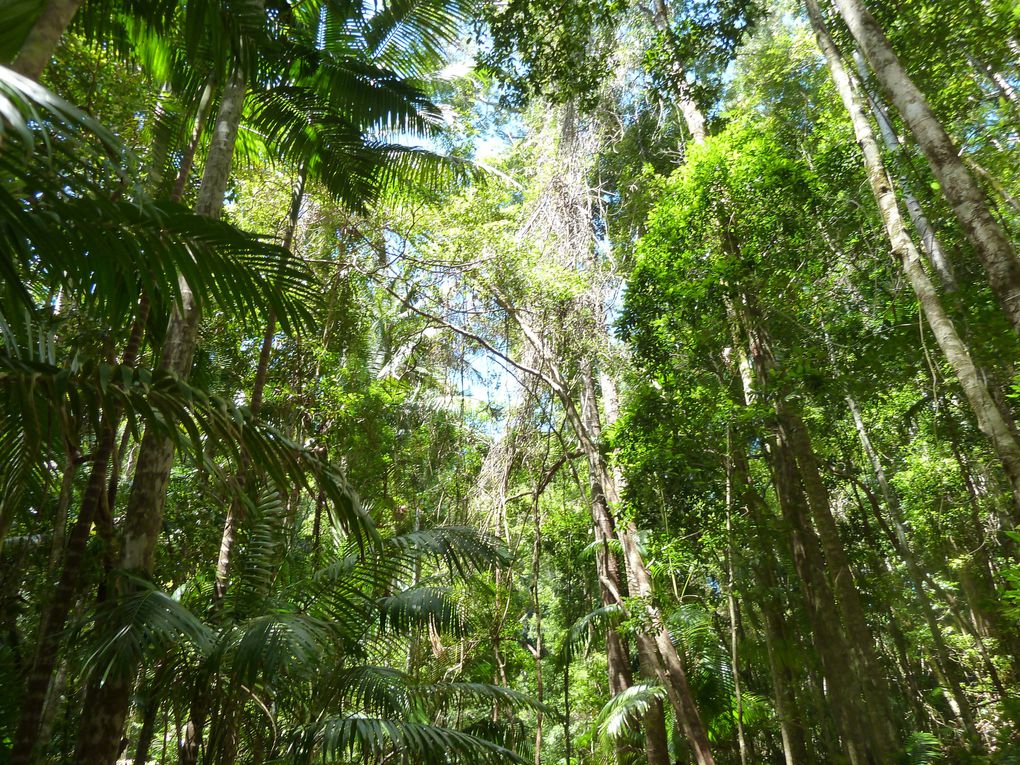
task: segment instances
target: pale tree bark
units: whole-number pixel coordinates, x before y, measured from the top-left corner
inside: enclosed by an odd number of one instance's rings
[[[591,458],[587,453],[592,499],[592,508],[602,555],[613,562],[613,579],[604,590],[605,603],[623,606],[623,590],[619,568],[615,554],[608,548],[607,540],[619,541],[619,535],[607,496],[606,485],[599,479],[600,471],[592,469]],[[654,699],[644,717],[645,751],[649,765],[670,765],[663,706],[660,701]],[[586,427],[597,444],[601,439],[601,422],[590,359],[583,359],[582,364],[582,411]],[[635,638],[638,652],[640,672],[647,679],[657,679],[657,671],[660,663],[654,641],[645,631],[639,631]],[[611,691],[614,696],[631,686],[629,656],[625,652],[615,658],[615,662],[626,662],[627,684]],[[615,389],[610,393],[603,387],[603,403],[608,407],[615,407]],[[614,627],[610,627],[621,647],[625,645]],[[617,760],[623,762],[620,751]],[[614,652],[622,650],[614,648]]]
[[[1001,224],[993,217],[987,197],[968,170],[951,138],[932,110],[925,97],[909,76],[882,29],[865,5],[864,0],[833,0],[879,81],[889,96],[926,158],[934,176],[986,272],[990,286],[1013,329],[1020,335],[1020,261],[1010,237]],[[879,175],[885,177],[884,169]]]
[[[898,179],[899,190],[913,225],[919,237],[923,250],[938,276],[944,290],[948,293],[957,293],[958,286],[952,264],[934,228],[925,214],[920,202],[914,194],[904,173],[900,173]],[[905,159],[905,150],[893,127],[885,105],[869,85],[870,72],[859,50],[854,50],[853,57],[870,106],[884,144],[891,156],[899,158],[901,165]]]
[[[11,64],[13,70],[34,80],[39,80],[55,51],[63,34],[81,5],[83,0],[47,0],[40,14]]]
[[[966,57],[973,70],[977,74],[986,76],[992,83],[1001,97],[1015,110],[1020,109],[1020,95],[1017,90],[1009,81],[1007,77],[990,65],[981,62],[968,53]]]
[[[703,144],[708,135],[706,118],[691,94],[691,90],[686,78],[686,73],[678,62],[673,63],[669,87],[691,135],[692,141],[697,145]],[[654,25],[659,33],[669,39],[673,33],[670,25],[669,10],[665,0],[653,0],[653,7],[652,16]]]
[[[237,496],[233,497],[228,507],[222,532],[215,573],[213,596],[213,612],[219,615],[229,584],[230,570],[238,534],[245,515],[245,506],[241,494],[249,482],[250,459],[243,451],[237,478]],[[194,765],[198,761],[204,745],[204,731],[212,700],[211,677],[198,677],[195,691],[178,754],[180,765]],[[276,327],[276,317],[273,309],[269,309],[254,378],[249,408],[254,416],[261,408]],[[292,246],[304,193],[304,174],[302,172],[299,185],[292,194],[283,245],[287,250]],[[221,719],[229,722],[230,716],[225,714]],[[225,736],[230,739],[229,731]]]
[[[145,577],[152,576],[155,546],[161,527],[167,485],[174,456],[174,444],[170,437],[152,428],[146,428],[140,445],[131,489],[125,514],[120,563],[120,569]],[[120,752],[120,740],[130,702],[131,676],[124,675],[93,680],[87,691],[86,704],[91,713],[83,718],[76,747],[75,761],[81,765],[112,765]],[[246,89],[245,77],[235,72],[225,86],[216,118],[196,208],[198,214],[217,219],[221,212],[230,172]],[[190,373],[197,337],[200,312],[197,300],[186,280],[180,278],[181,305],[174,307],[160,359],[160,370],[186,379]]]
[[[649,657],[658,656],[656,671],[667,692],[696,763],[700,765],[715,765],[707,733],[680,657],[664,622],[655,598],[652,580],[637,543],[637,530],[632,522],[617,530],[624,555],[630,595],[641,599],[644,610],[642,620],[647,624],[642,631]],[[610,470],[599,448],[587,452],[590,470],[599,477],[609,508],[620,507],[623,478],[618,470]],[[615,406],[618,399],[614,381],[608,374],[601,377],[603,392],[603,401],[609,404],[606,423],[611,425],[616,416]],[[582,370],[583,382],[589,396],[593,397],[594,383],[590,371]],[[597,428],[591,428],[595,437],[587,439],[596,446],[601,439]]]
[[[1003,466],[1010,483],[1013,495],[1013,523],[1020,523],[1020,446],[986,386],[966,346],[948,315],[930,278],[923,268],[921,256],[905,228],[893,188],[885,168],[880,148],[863,107],[856,84],[844,66],[842,58],[827,30],[817,0],[806,0],[818,43],[825,57],[838,93],[851,118],[857,140],[862,152],[869,182],[894,254],[899,260],[937,343],[951,366],[974,414],[979,428],[986,436]]]

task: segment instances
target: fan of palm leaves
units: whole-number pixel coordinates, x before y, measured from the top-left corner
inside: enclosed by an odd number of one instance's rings
[[[10,458],[0,469],[0,480],[8,484],[33,475],[30,466],[59,451],[85,423],[97,430],[99,413],[117,408],[125,413],[127,426],[139,434],[143,425],[154,427],[168,435],[204,469],[220,475],[225,485],[230,485],[224,465],[211,458],[218,452],[229,459],[229,465],[239,465],[243,456],[257,461],[263,471],[280,485],[318,488],[328,498],[331,516],[359,546],[377,537],[374,525],[343,476],[312,450],[296,444],[234,403],[209,394],[169,374],[119,365],[88,363],[72,368],[20,360],[0,352],[0,452]],[[7,511],[11,503],[4,501],[4,529],[9,522]],[[36,474],[37,481],[46,476]]]
[[[666,699],[666,691],[661,685],[645,683],[637,683],[612,697],[603,707],[593,722],[593,730],[608,750],[614,741],[633,733],[654,702]]]
[[[267,490],[251,504],[257,515],[243,543],[231,592],[235,602],[216,625],[203,625],[186,606],[203,600],[187,590],[173,598],[145,586],[107,605],[87,643],[91,671],[108,673],[145,657],[157,673],[180,672],[207,686],[215,678],[220,713],[208,740],[209,747],[219,747],[223,717],[233,708],[239,732],[268,746],[265,762],[341,761],[351,756],[374,763],[399,753],[416,762],[517,762],[511,733],[460,729],[443,723],[452,709],[461,709],[470,725],[487,717],[492,703],[507,709],[534,707],[550,712],[520,693],[480,683],[425,682],[401,670],[372,663],[372,654],[382,658],[400,652],[415,624],[441,629],[448,604],[418,597],[414,621],[395,625],[386,615],[394,599],[414,600],[421,588],[400,584],[417,561],[439,561],[466,574],[505,562],[505,551],[465,529],[426,529],[385,540],[361,553],[339,541],[328,554],[338,558],[316,574],[301,565],[308,553],[301,546],[284,544],[277,528],[285,511],[277,493]],[[235,593],[260,593],[260,601]],[[151,685],[173,690],[173,683]],[[267,721],[272,734],[267,745]]]
[[[130,153],[102,126],[40,85],[0,67],[0,139],[5,145],[0,164],[6,180],[0,188],[0,274],[14,302],[5,301],[0,313],[8,353],[17,352],[12,340],[27,331],[26,320],[39,309],[38,292],[64,289],[86,305],[82,308],[113,327],[124,325],[140,293],[169,304],[180,299],[177,274],[183,275],[200,301],[214,301],[239,318],[261,315],[270,307],[286,330],[304,326],[311,322],[306,304],[314,293],[309,269],[284,249],[241,232],[230,225],[193,214],[181,205],[152,201],[127,179],[139,176]]]

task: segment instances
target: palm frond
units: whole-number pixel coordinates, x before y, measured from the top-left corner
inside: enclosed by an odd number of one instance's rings
[[[405,634],[416,628],[426,628],[431,625],[441,632],[458,635],[463,625],[463,619],[455,601],[451,599],[447,590],[434,587],[415,587],[379,599],[380,627]]]
[[[323,657],[332,654],[331,647],[337,635],[333,624],[301,613],[279,611],[270,613],[234,625],[224,632],[218,650],[218,669],[245,686],[253,687],[270,680],[282,681],[284,677],[292,678],[292,682],[307,681],[323,668]]]
[[[617,623],[624,615],[624,609],[619,605],[614,604],[598,608],[581,617],[570,627],[560,651],[566,660],[570,660],[574,655],[578,646],[587,645],[591,627],[598,625],[608,625]]]
[[[298,762],[308,762],[317,755],[322,762],[342,762],[355,757],[367,762],[380,762],[394,755],[405,755],[410,761],[427,765],[446,765],[450,763],[471,763],[475,765],[490,763],[524,763],[522,759],[508,749],[469,733],[425,724],[361,717],[327,718],[295,732],[288,753],[288,760]]]
[[[229,611],[237,618],[261,611],[272,591],[284,553],[286,524],[286,506],[280,491],[270,487],[265,489],[252,500],[245,493],[234,499],[246,504],[246,521],[235,568],[238,574],[229,591]]]
[[[122,326],[133,310],[140,290],[154,302],[180,302],[179,275],[184,277],[200,303],[214,302],[240,319],[260,317],[271,308],[287,332],[310,326],[313,317],[306,306],[314,299],[314,277],[308,266],[280,247],[244,233],[226,223],[198,216],[179,204],[152,202],[127,180],[139,176],[133,158],[105,128],[41,86],[0,67],[0,139],[11,142],[0,155],[0,170],[10,177],[0,189],[0,274],[19,305],[36,310],[27,283],[63,288],[113,327]],[[2,320],[10,327],[25,327],[22,315],[5,304]]]
[[[432,557],[444,563],[463,577],[470,571],[482,571],[494,566],[507,566],[510,561],[509,554],[502,540],[492,535],[484,534],[477,529],[466,526],[440,526],[410,532],[386,539],[383,544],[387,554],[399,553],[410,560]]]
[[[186,644],[202,654],[210,651],[214,638],[209,628],[175,598],[158,589],[154,584],[122,572],[122,581],[127,585],[123,594],[117,595],[98,608],[94,616],[94,629],[88,640],[94,646],[85,664],[102,678],[109,676],[123,678],[130,676],[147,656],[164,653]]]
[[[599,550],[604,549],[617,556],[623,556],[623,548],[621,542],[617,539],[610,539],[606,540],[594,540],[586,545],[581,551],[581,555],[589,559],[594,559]]]
[[[329,691],[326,696],[341,699],[353,708],[365,713],[387,718],[394,717],[419,722],[420,705],[416,705],[413,679],[396,668],[365,665],[342,670],[329,679]]]
[[[389,0],[381,11],[370,18],[365,28],[365,37],[372,60],[407,75],[420,77],[431,73],[443,60],[447,45],[456,39],[468,22],[472,8],[472,2],[450,2],[446,0]]]
[[[24,447],[29,451],[46,442],[67,441],[66,423],[90,422],[95,430],[100,411],[124,411],[128,426],[138,434],[143,424],[168,435],[204,469],[222,473],[224,467],[209,459],[209,453],[219,451],[229,457],[236,471],[243,453],[256,462],[277,486],[318,487],[326,496],[331,517],[359,545],[379,539],[372,522],[343,475],[313,450],[294,443],[276,430],[255,418],[250,411],[222,398],[210,394],[166,373],[116,365],[90,363],[78,368],[61,368],[46,364],[16,360],[0,352],[0,389],[4,394],[5,407],[0,413],[0,432],[24,433]]]
[[[610,743],[632,732],[649,709],[654,701],[666,699],[666,691],[662,686],[650,684],[635,684],[612,697],[600,711],[593,724],[603,742]]]

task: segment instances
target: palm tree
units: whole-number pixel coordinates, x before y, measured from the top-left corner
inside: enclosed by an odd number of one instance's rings
[[[398,179],[436,180],[448,166],[427,152],[380,140],[380,129],[434,133],[438,115],[415,84],[373,62],[394,63],[409,73],[435,59],[439,48],[432,39],[455,28],[459,16],[440,8],[397,3],[363,24],[353,24],[334,8],[299,9],[289,27],[280,23],[274,31],[288,43],[262,47],[275,57],[265,86],[255,77],[244,111],[246,84],[255,67],[254,40],[264,33],[252,19],[257,10],[241,15],[242,22],[225,31],[215,25],[199,44],[189,33],[197,27],[185,17],[181,49],[221,52],[193,73],[173,77],[167,85],[194,89],[194,84],[204,82],[203,97],[191,111],[197,129],[184,149],[176,187],[178,196],[200,136],[210,82],[225,80],[211,134],[205,176],[196,210],[215,218],[227,182],[230,160],[242,113],[255,135],[260,133],[266,154],[292,157],[337,199],[358,207]],[[161,485],[172,458],[174,439],[160,427],[147,427],[135,473],[149,478],[136,484],[125,523],[141,535],[129,532],[123,555],[124,566],[145,571],[146,549],[152,550],[152,535],[144,530],[158,528]],[[64,585],[44,628],[53,637],[63,628],[75,589],[83,546],[104,487],[120,416],[118,407],[104,408],[89,485],[65,563]],[[204,284],[194,265],[211,260],[206,256],[157,273],[176,300],[164,302],[175,306],[162,356],[160,371],[178,378],[186,377],[195,340]],[[21,752],[25,751],[40,713],[53,661],[43,660],[23,715]],[[149,306],[162,292],[147,284],[123,358],[125,368],[134,365]],[[148,31],[130,30],[136,40],[158,47],[173,15],[164,9],[141,8]],[[271,299],[266,302],[270,324],[288,327],[291,311],[278,310]],[[224,57],[216,41],[227,37],[236,55]],[[156,161],[171,155],[169,136],[154,154]],[[155,121],[166,137],[171,127],[164,110]],[[233,288],[212,290],[213,298],[229,297]],[[400,42],[416,44],[416,56],[401,50]],[[294,32],[303,21],[305,28],[303,48]],[[181,61],[184,57],[169,55],[163,45],[163,60]],[[122,687],[118,707],[122,715],[127,698]],[[133,295],[131,288],[112,290],[113,295]],[[153,165],[155,179],[169,175]],[[226,268],[222,287],[232,281]],[[270,277],[264,284],[287,282]],[[321,34],[326,45],[314,46]],[[120,305],[122,312],[134,306]]]

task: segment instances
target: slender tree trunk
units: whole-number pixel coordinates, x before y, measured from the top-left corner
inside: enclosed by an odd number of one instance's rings
[[[779,724],[786,765],[806,765],[813,761],[808,752],[807,738],[795,691],[796,680],[785,657],[790,642],[779,596],[781,590],[775,569],[775,562],[771,551],[776,542],[766,534],[769,526],[763,500],[751,484],[745,451],[742,447],[735,448],[731,439],[728,464],[732,475],[731,483],[734,496],[746,508],[759,548],[767,556],[763,561],[756,556],[752,563],[756,581],[762,592],[756,599],[765,619],[765,640],[770,672],[773,682],[773,697]]]
[[[51,741],[61,705],[61,698],[67,689],[68,672],[67,659],[63,659],[56,668],[49,688],[41,717],[39,728],[39,740],[41,747],[45,747],[45,743]]]
[[[73,495],[73,490],[77,469],[81,462],[81,456],[76,447],[68,446],[56,511],[54,517],[49,559],[46,571],[47,582],[52,582],[63,551],[67,535],[67,525],[68,511]]]
[[[708,737],[682,663],[655,602],[652,581],[636,542],[636,529],[631,523],[617,532],[623,549],[630,594],[642,599],[648,624],[647,635],[653,641],[659,658],[657,669],[698,765],[715,765]],[[590,471],[599,478],[609,508],[619,506],[622,476],[609,470],[598,448],[588,454]],[[594,381],[589,365],[582,372],[586,398],[593,402],[589,407],[595,421],[589,425],[590,440],[596,444],[601,438],[598,411],[594,396]],[[615,410],[617,398],[614,382],[607,376],[603,376],[604,402],[609,402],[611,408],[607,415],[607,422],[612,423],[616,416]]]
[[[670,765],[668,741],[663,704],[658,698],[651,700],[648,710],[643,718],[645,741],[645,752],[648,765]],[[639,668],[643,677],[647,679],[656,679],[656,664],[658,663],[654,641],[646,634],[642,633],[637,636],[636,640],[638,652]]]
[[[823,564],[820,552],[813,554],[818,541],[814,531],[803,516],[796,514],[791,492],[794,487],[788,481],[795,480],[788,470],[777,476],[777,480],[786,480],[787,499],[785,503],[788,519],[798,522],[794,525],[795,536],[800,540],[794,544],[794,560],[806,589],[805,594],[815,626],[815,638],[826,667],[826,673],[830,680],[842,678],[851,679],[841,670],[846,657],[831,649],[837,643],[823,636],[832,635],[833,617],[838,618],[828,606],[836,605],[823,575],[819,580]],[[861,705],[852,701],[858,694],[836,701],[841,713],[837,715],[845,735],[847,748],[853,765],[868,762],[867,748],[862,749],[866,728],[862,722]],[[681,109],[695,143],[703,143],[706,138],[705,120],[696,103],[681,98]],[[656,0],[655,19],[660,31],[668,31],[668,12],[663,0]],[[781,435],[777,442],[784,453],[788,443],[788,437],[784,439]],[[797,473],[795,461],[786,460],[786,467]],[[730,240],[725,225],[720,224],[723,240]],[[678,82],[685,82],[685,78],[676,78]],[[737,249],[732,241],[729,245]]]
[[[229,506],[223,529],[217,564],[214,598],[217,608],[227,591],[232,553],[240,525],[243,521],[244,505],[240,497],[233,499]],[[261,345],[259,358],[253,382],[250,409],[253,414],[258,414],[262,406],[276,329],[276,313],[269,307],[266,326]],[[303,203],[307,171],[307,166],[301,171],[298,183],[293,192],[283,242],[283,248],[291,249],[299,220],[301,207]],[[242,463],[238,476],[239,489],[244,490],[251,461],[242,453]]]
[[[889,705],[890,691],[876,653],[874,637],[867,623],[859,592],[832,514],[827,490],[821,478],[807,429],[799,415],[790,411],[787,405],[781,405],[783,424],[796,463],[812,518],[823,548],[849,641],[854,654],[868,703],[867,708],[871,731],[877,754],[882,761],[892,758],[899,748]]]
[[[564,765],[571,765],[572,755],[571,718],[570,693],[570,661],[564,658],[563,677],[563,683],[564,689],[563,694],[564,710],[563,725],[565,749],[566,760]]]
[[[869,181],[894,253],[900,261],[935,338],[955,374],[976,418],[979,429],[987,436],[1009,479],[1013,493],[1013,524],[1020,522],[1020,447],[978,372],[967,348],[945,310],[935,288],[923,267],[920,254],[905,229],[894,192],[885,168],[879,147],[860,100],[856,86],[843,64],[840,54],[826,28],[816,0],[806,0],[819,45],[825,57],[838,92],[852,120],[857,140],[863,154]],[[853,0],[837,0],[843,4]]]
[[[862,448],[874,472],[895,532],[898,547],[907,569],[908,574],[921,606],[922,611],[933,640],[937,662],[940,666],[950,693],[956,704],[960,720],[963,724],[967,738],[976,746],[981,746],[981,740],[975,724],[971,705],[963,690],[964,683],[944,641],[942,630],[938,623],[932,603],[926,591],[920,567],[913,553],[907,537],[898,500],[887,477],[880,459],[872,444],[858,406],[851,395],[846,398]]]
[[[964,161],[967,166],[985,180],[995,193],[999,197],[1015,212],[1020,213],[1020,199],[1012,195],[1006,187],[988,170],[976,160],[972,157],[964,157]]]
[[[61,638],[78,591],[90,532],[105,496],[108,467],[114,452],[116,440],[116,423],[120,421],[121,409],[113,405],[104,412],[99,425],[97,442],[93,452],[91,469],[82,497],[78,514],[64,548],[61,574],[52,598],[40,624],[34,658],[29,672],[15,735],[11,760],[12,765],[26,765],[34,760],[34,751],[41,742],[38,735],[47,693],[59,655]],[[130,367],[135,363],[141,344],[144,320],[137,319],[123,354],[122,365]],[[139,305],[140,314],[147,311],[148,302],[144,300]]]
[[[736,708],[734,713],[737,729],[737,736],[741,765],[747,765],[754,755],[745,732],[741,673],[739,647],[738,608],[735,592],[735,582],[732,514],[732,490],[731,471],[727,469],[727,481],[726,494],[727,516],[726,520],[727,534],[726,564],[727,572],[727,606],[730,630],[730,656],[734,688],[734,695]]]
[[[47,0],[33,26],[12,63],[11,68],[18,73],[38,81],[55,51],[63,34],[80,7],[82,0]]]
[[[984,76],[991,82],[1000,97],[1014,110],[1020,110],[1020,95],[1017,90],[1002,73],[997,71],[991,66],[979,61],[968,52],[966,58],[978,80]]]
[[[609,513],[602,487],[593,479],[590,484],[591,496],[591,507],[598,546],[596,550],[596,564],[601,600],[604,607],[620,605],[623,599],[622,579],[618,559],[609,544],[616,539],[612,517]],[[605,634],[609,690],[611,696],[616,696],[628,689],[632,683],[629,654],[624,638],[611,621],[607,626]],[[617,742],[616,757],[619,765],[623,765],[633,759],[630,749],[622,740]]]
[[[1003,311],[1016,332],[1020,334],[1020,261],[1008,234],[993,216],[984,192],[968,171],[954,143],[933,112],[923,94],[910,78],[880,26],[861,0],[833,0],[876,75],[917,142],[966,236],[973,246],[987,274],[990,285]],[[882,179],[885,175],[884,170],[876,174]],[[858,142],[863,140],[858,132]]]
[[[131,491],[126,509],[120,563],[120,569],[147,577],[153,572],[155,546],[162,524],[162,512],[166,497],[166,489],[174,455],[174,443],[167,435],[147,427],[139,449]],[[85,702],[91,713],[82,720],[74,761],[81,765],[113,765],[120,750],[120,739],[129,706],[132,678],[128,672],[115,677],[94,678],[89,687]],[[235,73],[224,88],[195,211],[210,218],[218,218],[222,209],[246,90],[245,78]],[[196,344],[200,314],[198,302],[186,280],[180,278],[181,306],[175,306],[168,329],[160,361],[160,370],[184,378],[188,377]]]
[[[149,752],[155,737],[156,719],[159,707],[158,700],[154,695],[145,699],[141,706],[142,723],[138,738],[133,761],[134,765],[147,765],[149,758]]]
[[[496,302],[518,326],[525,338],[540,360],[537,369],[520,363],[519,368],[542,379],[562,405],[568,421],[588,462],[593,494],[592,509],[599,541],[605,545],[612,537],[612,509],[620,504],[619,489],[601,451],[599,416],[594,390],[594,374],[590,357],[580,361],[583,383],[581,412],[573,398],[571,386],[565,378],[545,339],[531,327],[518,310],[496,293]],[[690,741],[699,765],[714,765],[707,735],[680,659],[654,601],[651,578],[636,544],[636,530],[631,525],[616,532],[623,548],[630,595],[641,598],[644,608],[644,617],[651,626],[647,631],[655,642],[658,662],[655,670],[666,686],[672,703]],[[587,217],[590,207],[581,194],[581,198],[568,199],[565,206],[578,212],[566,224],[570,230],[583,232],[568,243],[577,258],[591,258],[591,219]],[[601,329],[597,336],[603,340],[604,326],[604,306],[595,306]],[[599,572],[604,596],[613,585]],[[575,174],[574,183],[583,182],[584,175]],[[615,602],[622,602],[617,586]],[[604,502],[595,501],[598,496],[604,497]],[[569,165],[571,157],[564,159]]]
[[[544,702],[544,692],[542,658],[543,644],[540,590],[542,534],[541,512],[538,492],[536,492],[532,504],[532,514],[534,536],[532,556],[532,592],[536,621],[536,635],[533,653],[535,665],[536,699],[540,705]],[[543,715],[540,709],[536,713],[534,760],[535,765],[542,765],[543,726]]]
[[[697,765],[715,765],[709,740],[681,660],[655,603],[652,582],[636,543],[636,530],[631,525],[620,534],[629,576],[633,576],[634,588],[631,593],[644,601],[645,617],[649,622],[648,631],[653,638],[661,660],[659,667],[660,679],[665,686]]]
[[[202,132],[212,104],[214,90],[211,78],[204,85],[199,101],[189,141],[184,151],[171,195],[171,200],[178,203],[183,199],[189,178],[194,165],[194,159],[200,143]]]
[[[900,192],[914,228],[917,232],[924,252],[938,276],[944,290],[948,293],[954,293],[959,290],[952,264],[948,257],[934,228],[925,214],[921,204],[913,193],[905,175],[902,171],[898,179]],[[890,121],[886,107],[869,85],[869,73],[867,65],[859,51],[855,50],[853,55],[856,67],[867,96],[871,111],[879,128],[879,133],[886,148],[890,155],[899,158],[901,166],[905,158],[905,151]]]

